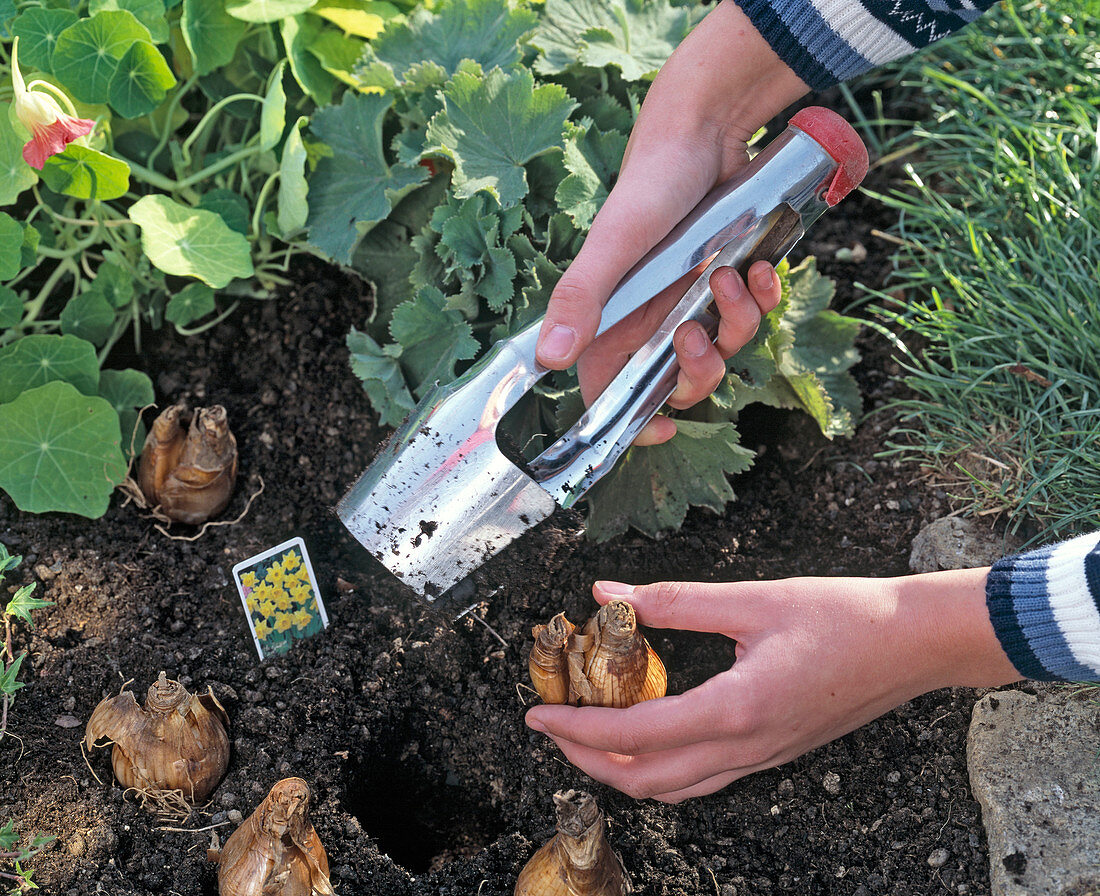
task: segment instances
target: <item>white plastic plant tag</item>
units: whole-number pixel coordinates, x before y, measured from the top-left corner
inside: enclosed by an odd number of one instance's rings
[[[232,572],[260,659],[289,650],[295,641],[311,636],[327,627],[328,620],[311,563],[302,537],[295,537],[233,566]]]

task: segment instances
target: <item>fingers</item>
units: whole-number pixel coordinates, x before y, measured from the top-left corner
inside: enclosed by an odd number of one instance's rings
[[[729,711],[718,698],[718,676],[684,694],[646,701],[625,709],[541,705],[531,708],[525,717],[528,726],[552,737],[597,751],[636,756],[708,740],[722,729]]]
[[[743,599],[753,592],[753,583],[715,583],[669,582],[633,586],[624,583],[599,581],[593,584],[593,593],[597,601],[602,604],[616,598],[629,601],[642,625],[654,628],[666,628],[689,631],[722,633],[732,637],[741,632],[750,621],[748,614],[743,612]]]

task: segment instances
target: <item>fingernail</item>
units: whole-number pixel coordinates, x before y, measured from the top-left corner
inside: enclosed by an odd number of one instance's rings
[[[773,271],[769,268],[763,268],[754,272],[754,282],[757,289],[763,290],[770,289],[773,285]]]
[[[595,587],[605,594],[615,596],[628,596],[634,593],[634,586],[629,584],[612,581],[599,581],[595,583]]]
[[[526,718],[526,725],[533,730],[544,734],[548,733],[547,728],[537,719]]]
[[[574,330],[567,326],[558,324],[553,326],[543,339],[539,347],[539,355],[546,360],[553,361],[563,361],[568,358],[577,338]]]
[[[704,333],[700,330],[693,327],[685,336],[683,340],[683,346],[687,355],[694,357],[702,357],[705,353],[710,344]]]
[[[733,302],[739,299],[743,291],[743,280],[736,270],[730,268],[721,281],[721,286],[725,293],[726,301]]]

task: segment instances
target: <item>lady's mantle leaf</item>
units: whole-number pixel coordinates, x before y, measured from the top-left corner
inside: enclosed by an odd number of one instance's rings
[[[225,287],[232,279],[250,277],[254,272],[247,239],[230,228],[219,215],[207,210],[189,208],[161,195],[144,196],[130,207],[130,220],[141,227],[142,246],[146,254],[155,266],[166,273],[197,278],[215,289]]]
[[[353,371],[360,379],[373,407],[378,414],[380,425],[397,426],[415,406],[397,359],[401,348],[392,345],[383,347],[367,334],[353,327],[349,332],[346,341]]]
[[[83,395],[69,383],[54,381],[22,393],[16,400],[0,405],[0,485],[11,497],[20,510],[35,513],[62,511],[97,519],[106,511],[111,493],[124,476],[126,469],[120,447],[119,417],[104,398]]]
[[[94,347],[89,342],[71,335],[36,334],[23,337],[0,349],[0,404],[10,402],[26,391],[56,380],[68,382],[86,395],[94,395],[98,392],[99,366]]]
[[[633,527],[652,537],[663,530],[680,528],[689,506],[704,506],[719,513],[735,496],[726,476],[749,469],[755,453],[739,445],[737,431],[732,423],[704,423],[679,420],[677,424],[677,436],[662,445],[629,449],[610,474],[589,492],[588,535],[597,541],[604,541]]]
[[[352,250],[362,229],[385,218],[395,202],[429,177],[427,170],[419,165],[388,165],[383,152],[382,123],[393,99],[375,94],[366,95],[347,93],[340,106],[323,109],[314,115],[311,126],[315,134],[331,148],[333,155],[320,161],[309,182],[309,212],[308,221],[310,241],[337,261],[350,262]]]
[[[437,382],[448,383],[454,379],[456,362],[474,357],[480,347],[469,324],[457,310],[447,308],[443,294],[433,287],[425,287],[418,292],[414,299],[395,308],[390,325],[391,336],[401,346],[400,363],[418,399]]]
[[[455,194],[462,199],[482,190],[489,191],[505,209],[518,203],[529,191],[523,165],[538,156],[562,146],[564,123],[576,104],[562,87],[553,83],[535,87],[532,74],[525,69],[507,73],[498,68],[485,75],[464,71],[459,71],[443,90],[444,109],[434,116],[428,127],[428,152],[444,154],[453,160]]]
[[[66,147],[64,151],[47,159],[41,174],[42,178],[53,191],[79,199],[112,200],[124,195],[129,187],[130,168],[128,164],[114,157],[82,145],[73,143]]]
[[[577,228],[587,230],[600,207],[610,191],[614,175],[618,173],[627,142],[627,135],[614,131],[605,134],[593,127],[573,133],[565,144],[564,163],[570,174],[559,185],[555,198],[559,206],[569,214]]]
[[[547,0],[545,17],[539,29],[529,42],[543,53],[535,62],[536,71],[542,74],[558,74],[574,65],[596,68],[614,66],[620,69],[625,80],[634,81],[652,77],[689,32],[695,21],[694,14],[685,7],[674,7],[666,0]]]
[[[382,34],[371,44],[365,62],[378,61],[388,67],[399,81],[403,81],[410,70],[428,61],[442,68],[447,77],[455,74],[463,60],[473,60],[486,71],[495,67],[508,68],[520,61],[520,41],[536,26],[537,18],[534,11],[514,8],[505,0],[452,0],[432,11],[420,8],[404,22],[390,23]]]

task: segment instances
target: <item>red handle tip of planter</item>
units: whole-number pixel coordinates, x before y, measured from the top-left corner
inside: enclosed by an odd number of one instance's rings
[[[839,168],[824,198],[829,206],[834,206],[861,182],[868,169],[869,161],[867,149],[853,127],[842,117],[831,109],[810,106],[800,110],[788,121],[819,143],[822,147],[838,164]]]

